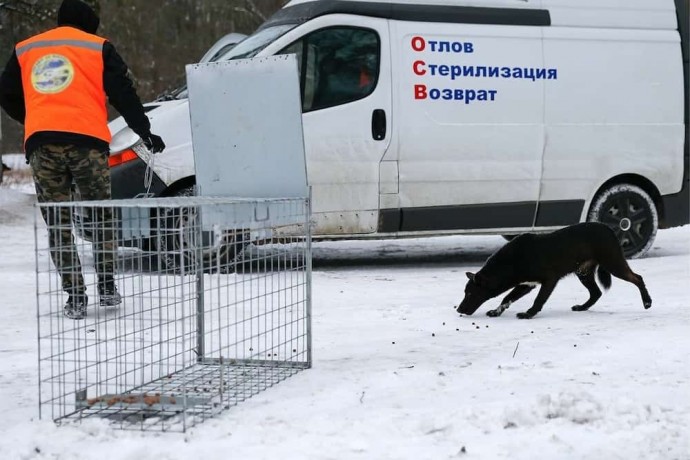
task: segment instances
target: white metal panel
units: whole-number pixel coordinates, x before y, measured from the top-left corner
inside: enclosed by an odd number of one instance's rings
[[[298,74],[296,60],[292,55],[188,65],[186,69],[189,91],[191,127],[197,182],[202,195],[262,198],[279,198],[308,197]]]
[[[548,9],[551,15],[552,24],[559,26],[592,27],[665,29],[675,29],[677,25],[675,6],[673,0],[378,0],[377,3],[393,3],[400,4],[458,6],[536,9]],[[292,0],[286,7],[292,6],[303,3],[313,2],[318,0]],[[371,0],[353,0],[361,2],[371,2]]]
[[[374,0],[378,3],[412,4],[419,5],[465,6],[482,7],[527,8],[538,8],[541,4],[542,0]],[[291,0],[285,7],[285,8],[299,4],[318,1],[320,0]],[[361,2],[372,2],[372,0],[350,0]]]
[[[168,186],[179,179],[194,176],[194,167],[189,109],[189,103],[187,99],[165,102],[163,106],[153,110],[147,114],[150,119],[152,132],[162,136],[166,144],[166,148],[163,154],[156,156],[154,160],[155,170],[160,179]]]
[[[148,106],[153,105],[157,107],[147,112],[151,125],[151,131],[161,136],[166,144],[165,152],[154,157],[152,165],[155,172],[167,187],[181,179],[194,176],[194,163],[193,158],[188,99],[181,99],[144,104]],[[109,128],[113,136],[110,146],[111,153],[118,153],[133,146],[140,141],[139,136],[128,127],[123,117],[119,117],[109,123]]]
[[[547,138],[544,160],[544,174],[541,198],[545,200],[590,199],[601,183],[621,174],[638,174],[650,180],[663,195],[680,191],[683,172],[683,74],[678,33],[669,31],[559,28],[551,27],[544,30],[544,49],[546,66],[558,68],[558,79],[546,88],[546,106],[545,115]]]
[[[677,28],[677,19],[674,0],[542,0],[544,8],[550,11],[552,26],[628,28],[635,29],[662,29],[673,30]]]
[[[437,24],[395,21],[391,27],[397,49],[394,75],[399,134],[400,207],[447,206],[492,203],[536,202],[538,198],[544,137],[543,116],[544,87],[546,80],[486,77],[452,77],[431,73],[431,65],[496,67],[505,68],[543,68],[541,28],[458,24]],[[496,90],[495,100],[477,101],[467,104],[461,100],[415,100],[415,85],[425,85],[428,89],[473,90]],[[428,45],[424,51],[416,52],[410,42],[417,36],[436,41],[472,43],[474,51],[470,53],[433,52]],[[424,75],[415,74],[415,64],[421,61],[425,65],[417,70],[427,70]]]
[[[399,174],[397,161],[382,161],[380,165],[380,194],[397,194],[399,191],[399,185],[398,180]]]
[[[200,195],[261,199],[266,198],[308,198],[297,62],[294,55],[282,56],[188,65],[186,69],[189,92],[189,102],[196,180]],[[276,216],[280,202],[269,202],[262,204],[251,203],[243,208],[237,208],[232,215],[223,207],[215,207],[205,211],[202,217],[205,230],[215,225],[244,221],[256,224]],[[300,224],[288,217],[280,225]]]
[[[319,30],[341,27],[363,28],[375,31],[380,38],[380,69],[376,86],[372,93],[362,99],[305,113],[303,117],[309,184],[313,195],[313,216],[316,235],[371,233],[377,231],[379,204],[379,166],[390,144],[395,127],[395,115],[392,110],[391,93],[391,64],[388,21],[376,18],[337,14],[316,18],[295,28],[267,47],[261,55],[278,53],[296,41]],[[385,140],[377,140],[372,137],[372,115],[378,109],[386,111],[387,129]]]

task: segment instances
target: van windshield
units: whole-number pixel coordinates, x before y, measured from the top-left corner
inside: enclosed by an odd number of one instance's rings
[[[235,45],[228,51],[224,55],[219,53],[211,59],[211,62],[227,60],[241,59],[254,57],[262,50],[275,40],[295,27],[298,24],[283,24],[262,29],[251,35]],[[187,86],[184,85],[158,98],[157,101],[166,100],[184,99],[188,98]]]
[[[218,59],[221,60],[229,60],[249,58],[256,56],[262,50],[278,38],[286,33],[298,24],[283,24],[261,29],[240,42],[229,52]]]

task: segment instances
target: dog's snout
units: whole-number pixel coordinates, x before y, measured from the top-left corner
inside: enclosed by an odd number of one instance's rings
[[[461,314],[470,315],[472,315],[476,309],[468,308],[469,307],[462,305],[464,304],[460,304],[456,309],[457,312]]]

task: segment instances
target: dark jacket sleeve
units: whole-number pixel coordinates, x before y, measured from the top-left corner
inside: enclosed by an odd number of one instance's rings
[[[15,50],[9,60],[0,78],[0,104],[10,117],[23,124],[25,120],[25,109],[24,94],[21,76],[21,71]]]
[[[106,41],[103,47],[104,71],[104,88],[110,103],[124,118],[130,128],[138,135],[143,138],[150,134],[150,123],[131,80],[128,75],[128,70],[127,66],[112,44]]]

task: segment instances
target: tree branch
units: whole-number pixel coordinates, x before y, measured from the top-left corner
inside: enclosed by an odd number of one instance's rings
[[[257,6],[254,0],[244,0],[244,7],[238,7],[234,8],[235,11],[251,15],[256,17],[263,21],[267,19],[266,17]]]
[[[41,8],[23,0],[15,0],[13,1],[8,1],[0,3],[0,9],[6,10],[11,12],[20,14],[41,20],[45,20],[56,14],[56,8]]]

